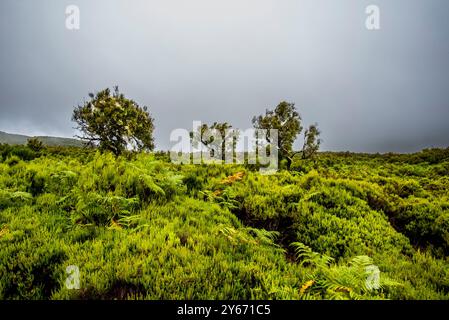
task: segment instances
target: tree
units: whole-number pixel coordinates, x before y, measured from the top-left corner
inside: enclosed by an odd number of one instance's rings
[[[44,145],[42,141],[41,141],[37,138],[29,138],[27,141],[27,147],[36,152],[40,152],[44,147]]]
[[[211,156],[215,158],[215,150],[220,150],[220,156],[221,160],[226,161],[226,154],[230,149],[233,154],[237,141],[238,137],[237,131],[231,129],[233,126],[226,122],[222,123],[215,122],[210,126],[206,124],[202,124],[197,130],[198,136],[196,140],[200,140],[195,142],[195,137],[194,132],[190,132],[190,137],[194,139],[193,143],[196,147],[200,143],[206,147],[211,152]],[[220,141],[215,140],[212,134],[211,134],[213,130],[217,130],[222,140]]]
[[[150,151],[154,149],[154,140],[153,136],[154,126],[154,120],[149,113],[146,105],[142,108],[134,101],[126,98],[119,91],[118,87],[114,87],[113,92],[108,88],[101,91],[95,94],[89,93],[90,100],[75,108],[73,112],[72,120],[78,124],[77,128],[83,135],[78,137],[87,142],[87,144],[99,146],[100,150],[113,152],[115,155],[119,155],[128,149],[140,151]]]
[[[280,160],[286,160],[288,169],[290,168],[293,158],[297,152],[293,152],[293,144],[297,137],[302,132],[301,118],[298,112],[296,111],[294,103],[290,103],[283,101],[273,110],[266,110],[265,115],[261,115],[253,118],[252,122],[255,128],[266,130],[266,139],[270,144],[269,130],[272,129],[278,130],[278,143],[277,147]]]
[[[304,159],[308,159],[313,157],[318,151],[321,143],[321,139],[319,139],[320,132],[317,124],[311,124],[304,134],[304,143],[302,153],[302,158]]]

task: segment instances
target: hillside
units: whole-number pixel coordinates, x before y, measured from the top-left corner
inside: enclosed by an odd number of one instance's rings
[[[428,150],[412,155],[394,155],[320,154],[316,160],[295,162],[291,171],[282,170],[272,175],[262,175],[252,165],[173,165],[162,155],[141,154],[132,159],[82,149],[65,151],[49,149],[29,160],[20,159],[22,151],[15,154],[13,148],[0,148],[0,299],[449,299],[449,197],[449,149]],[[79,269],[80,289],[72,290],[65,285],[69,266]]]
[[[42,136],[36,136],[32,138],[38,139],[44,143],[44,145],[51,146],[75,147],[80,147],[84,145],[80,140],[69,138],[56,137]],[[25,145],[28,139],[33,137],[24,135],[16,134],[12,134],[0,131],[0,144],[21,145]]]

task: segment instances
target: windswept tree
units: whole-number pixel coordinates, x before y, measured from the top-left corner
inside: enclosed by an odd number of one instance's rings
[[[193,145],[197,147],[201,144],[206,147],[211,154],[212,157],[218,157],[215,153],[217,151],[221,160],[226,161],[226,154],[233,154],[237,142],[238,136],[236,131],[232,129],[232,125],[226,122],[223,123],[215,122],[211,125],[203,124],[198,128],[196,132],[190,132],[190,136],[193,140]],[[219,141],[213,136],[214,130],[220,137]]]
[[[304,159],[308,159],[313,157],[318,151],[321,143],[321,139],[319,137],[320,133],[321,133],[318,128],[318,126],[315,122],[315,124],[310,125],[308,129],[307,128],[304,134],[304,143],[302,151],[302,158]]]
[[[266,110],[265,115],[254,117],[252,121],[255,128],[265,130],[266,138],[267,142],[271,144],[270,137],[270,130],[274,129],[278,131],[278,142],[277,146],[280,161],[286,161],[287,169],[290,169],[293,159],[296,155],[301,154],[304,159],[313,157],[318,152],[321,141],[319,138],[320,132],[317,124],[313,124],[305,131],[304,144],[302,150],[298,151],[293,150],[293,144],[302,131],[301,118],[295,107],[294,103],[290,103],[283,101],[273,110]]]
[[[146,106],[140,107],[134,100],[128,99],[119,91],[118,87],[114,87],[113,92],[108,88],[101,91],[95,94],[89,93],[90,100],[75,108],[73,112],[72,120],[77,123],[77,128],[83,135],[77,136],[91,145],[97,146],[103,151],[110,151],[118,156],[126,150],[145,151],[150,151],[154,149],[154,140],[153,136],[154,126],[154,120],[149,113]]]
[[[293,144],[297,137],[302,132],[301,118],[295,107],[294,103],[290,103],[283,101],[273,110],[266,110],[265,115],[261,115],[253,118],[252,122],[256,130],[257,129],[261,129],[266,131],[266,138],[268,143],[271,143],[270,138],[270,129],[274,129],[278,131],[278,153],[281,161],[286,159],[287,163],[287,168],[290,168],[293,158],[297,152],[293,152]]]

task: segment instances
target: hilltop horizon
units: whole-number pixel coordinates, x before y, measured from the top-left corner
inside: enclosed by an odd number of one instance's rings
[[[0,32],[2,42],[0,86],[0,128],[7,132],[42,133],[70,137],[73,132],[71,118],[73,108],[83,103],[90,93],[117,85],[127,97],[148,108],[155,121],[155,143],[160,150],[168,149],[170,133],[174,128],[191,128],[192,120],[202,120],[205,124],[223,120],[240,129],[251,127],[251,119],[284,100],[295,104],[305,124],[317,122],[322,132],[322,150],[351,150],[357,152],[413,152],[430,146],[441,147],[448,144],[449,130],[449,104],[448,21],[444,13],[448,11],[449,3],[435,0],[423,2],[415,0],[384,1],[381,6],[381,29],[373,31],[365,28],[367,1],[348,0],[339,2],[326,0],[306,1],[237,1],[215,2],[200,0],[187,4],[178,0],[172,2],[134,1],[132,6],[124,6],[118,1],[73,1],[80,9],[80,26],[78,30],[67,30],[65,23],[66,4],[26,0],[22,3],[8,0],[1,3],[0,15],[5,26]]]
[[[37,138],[43,140],[44,144],[52,146],[72,146],[81,147],[83,142],[81,140],[74,137],[65,136],[45,135],[33,135],[14,132],[8,132],[0,129],[0,144],[4,143],[9,144],[26,144],[28,138]],[[391,153],[396,154],[410,154],[417,153],[423,150],[436,148],[437,149],[444,149],[449,148],[449,142],[447,145],[437,146],[429,146],[417,149],[417,150],[408,152],[388,151],[381,152],[375,151],[370,152],[347,150],[332,150],[322,149],[318,152],[323,153],[329,152],[330,153],[344,153],[346,152],[358,154],[387,154]],[[155,151],[162,151],[166,152],[171,150],[169,148],[163,149],[156,144]],[[14,141],[19,141],[19,143],[14,143]]]

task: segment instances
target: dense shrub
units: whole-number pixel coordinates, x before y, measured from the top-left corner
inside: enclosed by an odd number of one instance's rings
[[[49,147],[41,150],[39,158],[22,147],[0,146],[0,299],[368,299],[449,299],[449,266],[447,258],[449,247],[449,186],[447,150],[427,150],[414,155],[374,155],[343,153],[323,153],[312,161],[295,160],[290,171],[281,170],[274,175],[262,175],[251,165],[176,165],[169,163],[166,154],[136,154],[117,157],[87,149]],[[65,287],[66,266],[79,266],[81,286],[80,290],[70,290]],[[374,265],[381,271],[380,286],[374,290],[366,286],[366,268]]]

